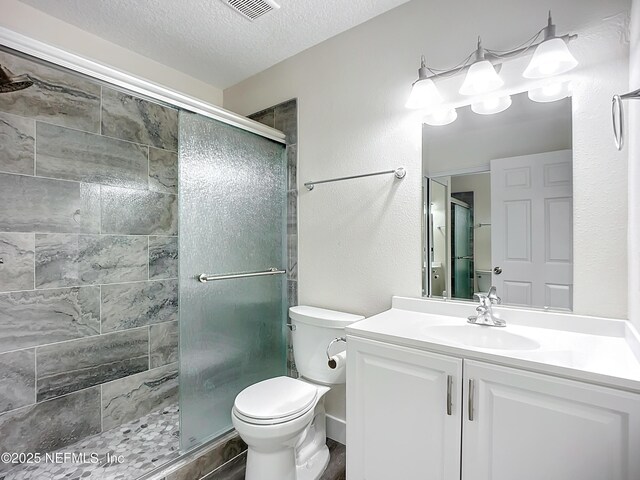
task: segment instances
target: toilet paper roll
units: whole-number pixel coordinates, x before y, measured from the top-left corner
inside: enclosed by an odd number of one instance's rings
[[[328,365],[330,369],[335,369],[342,368],[346,363],[346,351],[343,351],[331,357],[328,361]]]

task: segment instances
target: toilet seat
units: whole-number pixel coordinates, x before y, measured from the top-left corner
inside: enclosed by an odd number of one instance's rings
[[[317,405],[318,391],[316,387],[308,383],[288,377],[283,376],[262,381],[248,387],[237,396],[234,403],[233,412],[239,419],[250,424],[263,425],[271,425],[283,423],[293,420],[302,416]]]

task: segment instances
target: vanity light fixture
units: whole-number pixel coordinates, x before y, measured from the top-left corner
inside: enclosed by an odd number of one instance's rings
[[[434,81],[440,78],[451,77],[466,72],[464,81],[459,90],[460,94],[466,96],[483,96],[499,89],[504,85],[504,81],[499,75],[502,61],[523,56],[534,50],[533,56],[522,75],[526,78],[536,79],[552,77],[565,73],[576,67],[578,63],[567,47],[567,43],[577,38],[574,33],[556,37],[556,27],[549,12],[547,24],[521,45],[509,51],[501,51],[484,48],[479,38],[476,49],[455,67],[445,70],[428,67],[422,55],[418,78],[412,85],[411,93],[406,104],[407,108],[426,110],[425,122],[431,125],[445,125],[455,120],[457,116],[454,110],[446,108],[444,100]],[[537,87],[528,94],[532,101],[547,102],[558,100],[569,95],[569,86],[563,80]],[[474,112],[486,115],[506,110],[511,104],[510,96],[496,94],[496,97],[473,99],[469,100]]]
[[[457,119],[457,111],[453,108],[449,109],[445,108],[441,108],[425,115],[423,121],[428,124],[432,126],[442,126],[447,125],[453,122]]]
[[[413,83],[411,93],[406,104],[406,108],[417,109],[430,109],[439,106],[443,100],[437,88],[432,80],[428,78],[428,70],[426,66],[425,57],[421,56],[421,66],[418,71],[418,79]]]
[[[511,106],[512,102],[511,96],[506,95],[504,96],[495,96],[487,98],[471,104],[471,109],[474,113],[484,115],[490,115],[502,112],[506,110]]]
[[[477,47],[475,54],[475,62],[471,64],[468,70],[464,82],[459,90],[459,94],[468,96],[475,95],[480,95],[491,92],[496,90],[504,85],[504,81],[500,78],[493,65],[490,61],[485,59],[485,51],[481,44],[481,40],[479,37]]]
[[[545,78],[565,73],[575,68],[579,64],[569,50],[564,38],[556,36],[556,27],[552,21],[551,12],[549,12],[548,20],[548,24],[542,31],[544,35],[544,40],[537,46],[532,58],[523,75],[526,78],[534,79]]]
[[[557,82],[552,82],[535,89],[528,91],[528,98],[533,101],[542,103],[553,102],[568,97],[571,92],[571,85],[570,81],[555,81]]]

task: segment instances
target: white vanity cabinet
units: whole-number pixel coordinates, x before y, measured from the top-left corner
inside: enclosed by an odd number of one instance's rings
[[[519,369],[459,358],[357,337],[348,336],[347,393],[347,475],[349,480],[461,480],[640,480],[640,395],[618,390]]]
[[[640,480],[640,395],[594,385],[482,362],[464,360],[464,378],[466,411],[463,419],[462,480]]]
[[[349,338],[347,345],[347,442],[348,448],[347,475],[349,480],[410,480],[414,479],[437,480],[459,478],[460,473],[462,360],[418,350],[362,339]]]

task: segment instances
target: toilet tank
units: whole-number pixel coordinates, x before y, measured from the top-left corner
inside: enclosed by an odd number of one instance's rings
[[[484,293],[488,292],[492,284],[492,270],[483,270],[479,269],[475,271],[476,275],[477,285],[477,291],[480,292],[484,292]]]
[[[293,350],[296,367],[301,376],[309,380],[327,385],[345,383],[345,370],[344,366],[333,369],[328,368],[327,347],[335,337],[345,337],[344,328],[351,323],[364,319],[364,317],[347,313],[308,306],[297,306],[289,308],[289,314],[293,327],[292,333],[293,345]],[[334,343],[330,350],[332,356],[346,349],[345,343]]]

